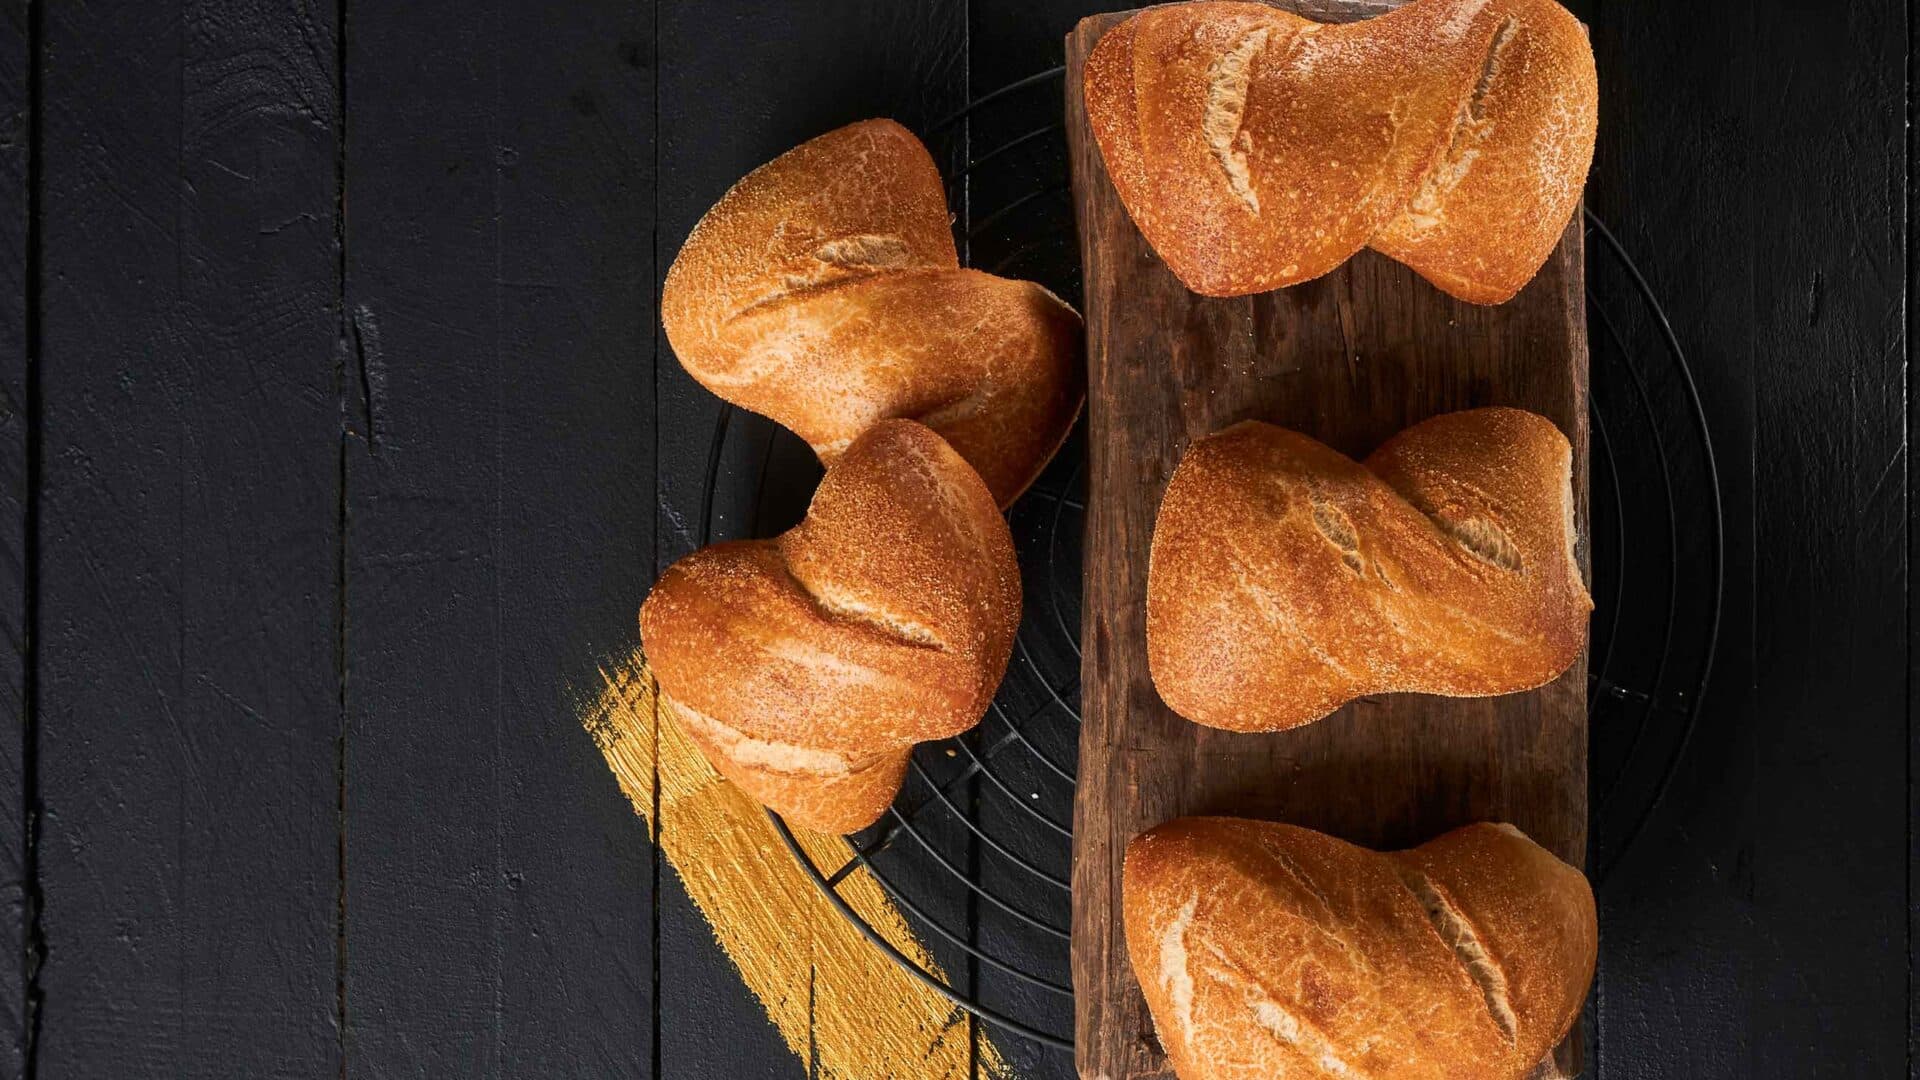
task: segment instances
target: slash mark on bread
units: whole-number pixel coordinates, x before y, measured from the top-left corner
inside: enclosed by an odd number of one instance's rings
[[[726,317],[725,322],[729,324],[790,301],[810,298],[888,272],[913,269],[913,254],[905,238],[897,235],[868,233],[843,236],[822,242],[809,253],[812,262],[779,277],[779,287],[755,297]]]
[[[789,275],[781,280],[782,287],[755,298],[726,317],[723,325],[730,325],[797,302],[825,296],[881,274],[883,270],[874,270],[842,275],[829,279],[811,278],[801,275]]]
[[[1195,988],[1185,936],[1197,910],[1199,895],[1196,891],[1188,899],[1160,936],[1159,947],[1160,974],[1167,991],[1183,1039],[1192,1037]]]
[[[908,266],[912,261],[912,254],[906,240],[899,235],[864,233],[836,238],[822,243],[812,253],[815,259],[834,268],[847,269],[893,269]]]
[[[1253,214],[1260,213],[1259,199],[1252,186],[1248,158],[1252,139],[1243,125],[1252,75],[1252,64],[1268,43],[1269,29],[1261,28],[1246,34],[1232,48],[1215,59],[1209,69],[1206,107],[1202,124],[1203,134],[1230,187]]]
[[[1266,582],[1269,576],[1256,568],[1257,563],[1238,547],[1233,539],[1228,539],[1226,549],[1231,561],[1231,573],[1240,593],[1253,602],[1281,632],[1298,641],[1311,657],[1327,668],[1350,678],[1354,670],[1339,658],[1316,637],[1304,630],[1290,606],[1292,598],[1276,590]]]
[[[830,778],[843,777],[872,764],[872,758],[860,762],[835,751],[755,737],[690,707],[668,695],[661,694],[681,723],[703,737],[731,760],[743,766],[771,771],[787,775],[806,775]]]
[[[1312,505],[1312,522],[1322,537],[1338,550],[1344,563],[1356,573],[1364,573],[1363,561],[1360,555],[1358,535],[1351,521],[1343,511],[1333,504],[1315,499]]]
[[[903,619],[846,592],[805,581],[788,566],[788,574],[796,586],[822,611],[835,619],[867,626],[910,646],[944,651],[948,646],[931,627],[909,620]]]
[[[1483,518],[1473,517],[1454,522],[1441,522],[1443,530],[1471,555],[1505,571],[1519,572],[1524,564],[1518,548],[1506,532],[1497,525]]]
[[[1291,856],[1276,848],[1269,846],[1266,850],[1267,854],[1279,868],[1305,891],[1316,899],[1322,907],[1329,912],[1333,911],[1332,902],[1324,891],[1298,864]]]
[[[1517,1041],[1517,1019],[1511,1007],[1505,975],[1480,940],[1476,931],[1463,912],[1428,877],[1416,870],[1403,866],[1398,869],[1405,885],[1420,903],[1423,911],[1435,931],[1480,990],[1491,1018],[1506,1042],[1511,1045]]]
[[[1266,997],[1250,1000],[1249,1006],[1257,1023],[1264,1032],[1310,1059],[1329,1077],[1348,1078],[1365,1077],[1338,1055],[1329,1039],[1311,1024],[1303,1021],[1277,1002]]]
[[[1500,25],[1492,38],[1482,66],[1481,72],[1469,97],[1466,109],[1467,117],[1475,123],[1483,122],[1485,99],[1492,82],[1498,73],[1501,56],[1519,27],[1517,17],[1509,15]]]
[[[1493,130],[1485,115],[1486,98],[1500,69],[1502,55],[1518,31],[1518,19],[1510,15],[1499,25],[1491,39],[1476,84],[1463,102],[1441,162],[1429,172],[1408,204],[1405,219],[1416,229],[1424,231],[1438,225],[1445,215],[1444,202],[1465,178],[1468,171],[1480,156],[1479,143]]]
[[[1312,1020],[1289,1009],[1277,999],[1273,989],[1264,981],[1263,972],[1229,954],[1214,941],[1205,941],[1202,945],[1218,964],[1214,977],[1224,982],[1238,981],[1244,985],[1246,1005],[1263,1033],[1316,1064],[1324,1076],[1360,1080],[1371,1080],[1370,1076],[1341,1057],[1332,1039]],[[1295,875],[1325,902],[1325,896],[1285,855],[1269,848],[1269,852],[1288,873]],[[1361,1055],[1367,1052],[1371,1042],[1364,1041],[1355,1048]],[[1329,934],[1327,939],[1345,948],[1337,935]]]

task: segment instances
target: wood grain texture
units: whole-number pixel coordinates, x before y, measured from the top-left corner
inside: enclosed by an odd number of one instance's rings
[[[35,124],[31,72],[33,61],[32,21],[26,0],[11,0],[0,7],[0,1077],[23,1075],[29,1055],[30,989],[38,959],[31,929],[35,867],[29,851],[30,799],[37,797],[30,774],[30,632],[31,500],[36,453],[30,443],[34,412],[29,329],[35,256],[30,183]]]
[[[1198,727],[1170,713],[1154,691],[1146,665],[1144,604],[1148,552],[1159,496],[1188,441],[1254,417],[1303,431],[1356,459],[1411,423],[1442,412],[1493,404],[1526,408],[1553,420],[1573,444],[1579,558],[1586,564],[1587,366],[1581,232],[1576,219],[1538,277],[1506,306],[1476,307],[1452,300],[1386,258],[1366,251],[1329,276],[1288,290],[1235,300],[1209,300],[1187,292],[1148,248],[1117,199],[1087,126],[1077,73],[1091,48],[1120,15],[1084,20],[1067,41],[1067,110],[1086,285],[1090,378],[1089,476],[1082,728],[1075,835],[1074,958],[1081,1075],[1113,1079],[1170,1076],[1126,956],[1120,910],[1121,858],[1128,840],[1148,827],[1188,813],[1229,814],[1289,821],[1376,848],[1404,848],[1476,819],[1511,821],[1568,862],[1583,864],[1586,848],[1585,661],[1539,691],[1484,700],[1391,695],[1362,700],[1311,726],[1277,735],[1238,735]],[[1385,3],[1328,1],[1295,6],[1315,18],[1347,20],[1387,10]]]
[[[333,390],[337,333],[337,125],[333,5],[242,2],[45,6],[40,60],[43,90],[41,384],[39,764],[45,814],[39,851],[46,948],[38,1076],[332,1076],[341,1068],[335,1008],[337,824],[335,639],[338,408]]]
[[[346,282],[347,307],[344,606],[344,1001],[348,1073],[357,1076],[652,1076],[651,854],[645,832],[577,722],[569,692],[632,639],[633,604],[651,569],[652,415],[653,24],[646,7],[614,2],[571,3],[562,18],[539,4],[503,2],[352,5],[347,11]]]

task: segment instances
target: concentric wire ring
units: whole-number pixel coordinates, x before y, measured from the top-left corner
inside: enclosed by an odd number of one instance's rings
[[[852,839],[853,855],[839,867],[818,866],[778,815],[768,815],[795,858],[838,912],[912,977],[991,1025],[1047,1049],[1072,1049],[1069,941],[1072,788],[1077,745],[1084,441],[1077,435],[1009,517],[1028,590],[1014,660],[986,719],[969,734],[916,748],[905,789],[881,823]],[[1719,633],[1724,575],[1724,532],[1717,465],[1703,404],[1678,336],[1650,284],[1611,229],[1590,211],[1585,214],[1592,359],[1593,629],[1589,713],[1595,779],[1590,862],[1598,886],[1648,827],[1671,786],[1707,686]],[[1068,192],[1058,66],[1000,88],[931,126],[928,135],[950,153],[950,204],[966,209],[956,227],[966,262],[1042,282],[1063,296],[1080,292]],[[729,405],[714,425],[699,523],[700,543],[714,540],[714,506],[729,448],[742,438],[764,438],[758,469],[724,477],[733,504],[752,490],[747,536],[778,531],[763,513],[775,464],[812,458],[805,445],[753,416],[737,422]],[[859,916],[839,891],[856,870],[865,870],[905,913],[946,974],[938,976],[908,957]],[[974,218],[974,202],[995,208]]]

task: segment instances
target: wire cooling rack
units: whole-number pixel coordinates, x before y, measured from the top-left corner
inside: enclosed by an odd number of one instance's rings
[[[817,865],[775,814],[772,821],[800,864],[844,917],[914,977],[983,1020],[1051,1052],[1071,1049],[1073,1025],[1069,943],[1071,831],[1078,725],[1085,444],[1078,430],[1042,477],[1009,513],[1025,589],[1023,619],[1005,682],[982,723],[970,733],[917,748],[902,793],[880,822],[852,839],[854,855],[840,866]],[[1710,673],[1720,625],[1724,542],[1717,466],[1702,404],[1681,343],[1650,284],[1613,231],[1590,212],[1585,217],[1591,357],[1593,617],[1589,675],[1591,867],[1598,887],[1646,831],[1666,794],[1694,726]],[[1071,299],[1081,295],[1061,110],[1062,68],[1052,68],[987,94],[924,133],[945,168],[964,263],[1036,281]],[[819,471],[806,444],[768,422],[728,407],[715,423],[699,530],[703,545],[723,535],[770,536],[799,519]],[[938,976],[895,949],[841,898],[839,886],[862,867],[906,913],[944,973]]]

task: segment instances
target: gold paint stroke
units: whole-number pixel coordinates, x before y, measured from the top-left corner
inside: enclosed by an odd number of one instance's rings
[[[582,719],[634,807],[649,820],[658,850],[667,857],[749,989],[757,996],[792,1051],[817,1063],[817,1076],[834,1080],[969,1080],[973,1029],[970,1017],[912,978],[864,938],[833,908],[794,860],[760,807],[719,776],[671,719],[671,707],[660,702],[644,658],[637,650],[630,661],[601,671],[603,686],[582,705]],[[859,867],[837,891],[886,940],[928,971],[940,975],[932,959],[868,871]],[[852,855],[844,838],[794,829],[796,836],[818,867],[839,867]],[[977,1042],[981,1076],[1007,1076],[1005,1062],[982,1032]],[[654,820],[656,774],[659,782],[658,820]]]

